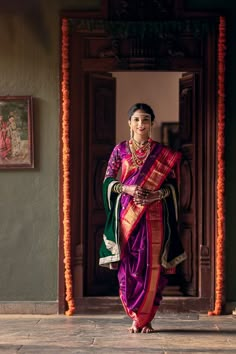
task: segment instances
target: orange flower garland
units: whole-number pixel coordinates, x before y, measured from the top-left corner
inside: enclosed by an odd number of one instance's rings
[[[69,107],[70,103],[69,96],[69,74],[68,70],[69,66],[69,56],[68,52],[69,40],[69,28],[67,19],[63,19],[62,22],[62,74],[61,86],[62,96],[62,104],[61,108],[62,116],[62,149],[63,189],[63,223],[64,245],[65,284],[66,292],[66,299],[68,306],[68,310],[66,311],[66,315],[72,315],[75,310],[75,305],[73,297],[72,277],[71,264],[71,234],[70,211],[70,158],[69,135]]]
[[[226,43],[226,24],[225,17],[221,16],[219,23],[218,53],[218,118],[217,149],[218,176],[217,177],[217,229],[216,252],[216,275],[215,306],[214,310],[207,313],[210,315],[219,315],[222,313],[222,309],[224,302],[225,286],[224,282],[225,262],[225,210],[224,205],[225,183],[225,163],[224,156],[225,138],[224,134],[225,126],[225,65]]]

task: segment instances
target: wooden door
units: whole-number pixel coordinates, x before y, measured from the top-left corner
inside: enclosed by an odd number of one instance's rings
[[[188,257],[187,260],[180,264],[177,268],[176,274],[172,275],[168,275],[168,285],[164,291],[164,295],[171,296],[179,296],[183,295],[192,296],[197,296],[198,267],[196,266],[198,257],[198,248],[197,231],[196,227],[197,223],[197,215],[196,194],[197,186],[196,165],[197,161],[196,150],[196,136],[198,115],[199,85],[199,81],[198,74],[194,73],[185,73],[179,81],[179,126],[178,137],[174,137],[178,144],[174,148],[180,150],[182,154],[182,159],[180,169],[180,185],[179,208],[179,232],[181,240]]]
[[[198,185],[197,166],[197,155],[197,148],[196,144],[200,117],[199,101],[200,95],[199,86],[199,78],[197,73],[185,73],[179,82],[179,108],[180,130],[180,136],[182,159],[180,170],[180,213],[179,226],[181,239],[186,252],[188,256],[187,260],[179,267],[179,273],[181,288],[182,292],[186,295],[193,296],[198,296],[198,271],[197,262],[199,257],[198,253],[199,247],[198,232],[197,227],[198,223],[197,216],[197,208],[202,208],[197,203],[197,189]]]
[[[87,225],[87,231],[84,238],[85,246],[85,282],[84,286],[85,296],[101,296],[118,295],[118,286],[116,272],[103,268],[98,265],[99,249],[102,240],[105,221],[105,215],[102,197],[102,184],[108,159],[111,152],[115,145],[116,107],[115,101],[116,95],[116,83],[111,74],[105,73],[89,73],[86,78],[87,90],[87,100],[86,104],[89,136],[88,165],[88,182],[87,186],[88,203],[87,208],[88,212]]]
[[[88,110],[87,114],[90,134],[89,141],[88,164],[89,168],[88,175],[88,205],[87,236],[85,240],[86,253],[85,262],[85,296],[107,296],[118,295],[117,272],[102,268],[98,264],[99,247],[101,243],[105,221],[105,216],[102,198],[102,183],[109,155],[115,144],[115,81],[109,73],[92,73],[87,76],[88,104]],[[168,296],[179,296],[184,295],[197,296],[197,288],[198,270],[196,266],[198,257],[198,245],[196,225],[196,182],[196,137],[198,112],[197,111],[199,95],[198,77],[196,73],[186,73],[179,81],[179,113],[180,127],[179,131],[180,149],[183,155],[180,171],[180,211],[179,226],[181,239],[188,256],[187,260],[177,268],[177,274],[168,276],[170,282],[163,293]]]

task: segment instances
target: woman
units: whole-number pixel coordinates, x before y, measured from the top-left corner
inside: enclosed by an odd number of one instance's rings
[[[8,119],[8,126],[9,134],[11,138],[11,143],[12,147],[11,151],[11,155],[13,158],[19,156],[21,151],[21,143],[20,130],[17,126],[15,118],[13,115],[10,115]]]
[[[146,104],[138,103],[131,107],[128,113],[131,139],[116,145],[110,157],[105,175],[103,192],[104,202],[107,218],[100,253],[99,265],[113,269],[117,268],[120,291],[120,297],[125,310],[133,321],[130,332],[135,333],[140,332],[147,333],[153,331],[151,322],[154,317],[162,298],[162,292],[167,282],[165,273],[174,272],[176,265],[183,261],[186,257],[178,237],[177,228],[177,184],[178,168],[180,160],[180,153],[172,151],[150,138],[151,128],[155,117],[152,108]],[[121,167],[120,181],[116,177]]]
[[[4,116],[0,115],[0,158],[4,160],[9,160],[9,156],[11,155],[11,141],[7,124],[3,119],[3,117]]]

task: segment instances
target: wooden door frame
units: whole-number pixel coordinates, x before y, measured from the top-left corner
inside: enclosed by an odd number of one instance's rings
[[[217,117],[216,112],[216,92],[217,84],[216,75],[217,71],[216,64],[217,29],[213,26],[209,28],[201,42],[202,57],[175,56],[165,57],[160,60],[155,57],[149,58],[145,57],[137,59],[131,55],[123,60],[117,59],[114,47],[110,48],[111,54],[105,52],[96,57],[89,56],[89,41],[94,35],[104,37],[104,30],[96,29],[81,28],[81,19],[100,19],[104,22],[108,21],[108,3],[104,0],[100,11],[90,12],[72,12],[64,11],[61,18],[69,21],[69,58],[70,66],[69,70],[70,76],[70,132],[71,170],[70,193],[77,196],[71,202],[71,265],[74,270],[73,275],[73,282],[79,282],[79,292],[73,295],[79,302],[79,306],[83,307],[83,263],[84,251],[83,240],[86,229],[84,221],[86,214],[86,177],[84,173],[86,169],[86,154],[88,135],[86,117],[86,107],[84,93],[85,76],[87,72],[96,71],[108,72],[113,71],[170,71],[198,71],[202,77],[203,93],[202,120],[199,127],[204,132],[201,142],[204,146],[200,152],[203,156],[203,166],[198,166],[200,172],[204,168],[204,172],[200,176],[202,180],[202,189],[198,194],[198,198],[202,198],[205,210],[198,210],[198,219],[201,223],[198,234],[200,238],[199,243],[199,296],[194,298],[189,297],[167,298],[163,300],[163,308],[176,311],[183,311],[196,309],[204,312],[213,307],[215,299],[215,252],[217,215],[216,210],[216,185],[211,181],[216,181],[217,173],[216,158],[217,154],[216,137],[212,132],[216,132]],[[63,143],[60,147],[60,235],[59,250],[59,313],[64,312],[66,307],[65,298],[64,261],[63,194],[62,153]],[[180,21],[193,20],[197,17],[215,21],[219,14],[194,13],[186,12],[180,6],[181,1],[176,1],[178,14],[182,11]]]

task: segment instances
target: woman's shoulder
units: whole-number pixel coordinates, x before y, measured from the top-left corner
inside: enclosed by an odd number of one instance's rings
[[[126,153],[127,155],[128,149],[128,143],[127,141],[123,141],[118,143],[114,146],[112,153],[112,155],[123,157]]]
[[[125,140],[123,141],[122,141],[118,143],[117,142],[117,146],[124,146],[128,144],[128,142],[129,141]]]
[[[168,145],[163,144],[158,141],[151,139],[152,143],[153,144],[158,145],[162,147],[169,148]]]
[[[172,154],[176,155],[176,154],[181,156],[181,155],[180,151],[178,151],[174,149],[167,145],[157,142],[159,141],[154,141],[153,139],[153,144],[160,147],[162,150]]]
[[[128,142],[126,141],[122,141],[118,143],[117,143],[114,148],[114,150],[120,150],[126,148],[128,146]]]

